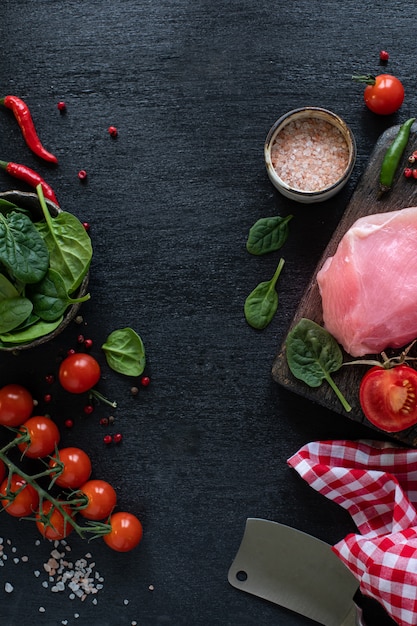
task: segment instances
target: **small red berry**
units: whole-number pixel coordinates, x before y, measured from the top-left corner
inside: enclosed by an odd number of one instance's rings
[[[387,62],[389,59],[389,53],[385,50],[381,50],[379,56],[381,61],[383,62]]]
[[[82,181],[86,179],[87,178],[87,174],[86,170],[80,170],[78,173],[78,178]]]
[[[67,428],[72,428],[74,424],[73,425],[73,420],[69,419],[66,419],[64,423]]]
[[[104,417],[102,418],[101,418],[99,423],[101,424],[99,425],[108,425],[109,421],[108,422],[108,418]]]
[[[108,134],[109,132],[110,136],[114,138],[118,136],[118,131],[116,127],[114,126],[110,126],[108,129]]]
[[[77,338],[77,341],[79,344],[83,344],[85,340],[84,335],[80,334],[79,334]]]
[[[412,175],[414,179],[417,179],[417,169],[413,169],[412,171]]]
[[[142,386],[147,387],[150,383],[150,378],[147,376],[142,376],[141,380],[140,381]]]
[[[87,222],[83,222],[82,224],[84,228],[87,232],[90,230],[90,224]]]
[[[49,403],[51,402],[52,398],[51,394],[45,394],[44,397],[44,402]]]
[[[67,352],[67,356],[70,356],[76,353],[76,351],[72,348],[70,348]]]
[[[88,404],[84,406],[84,413],[88,415],[94,412],[94,406],[92,404]]]
[[[64,101],[59,101],[57,105],[58,110],[62,112],[66,110],[66,105]]]
[[[410,168],[405,168],[403,173],[406,178],[408,178],[412,177],[413,173],[412,169]]]
[[[113,441],[116,443],[120,443],[122,441],[123,437],[121,433],[116,433],[118,434],[113,435]]]
[[[107,445],[111,444],[112,442],[112,436],[110,435],[105,435],[103,438],[103,442]]]
[[[45,376],[45,381],[49,384],[53,384],[54,380],[55,380],[54,375],[50,374],[49,374]]]
[[[91,348],[93,344],[93,340],[88,338],[89,339],[85,339],[84,344],[84,345],[86,349],[90,349]]]

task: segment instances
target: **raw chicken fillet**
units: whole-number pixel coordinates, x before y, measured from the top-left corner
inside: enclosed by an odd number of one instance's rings
[[[357,220],[342,238],[334,256],[327,259],[316,276],[322,300],[324,326],[351,356],[359,356],[379,353],[389,347],[396,348],[403,347],[417,338],[417,206],[396,211],[366,216]]]

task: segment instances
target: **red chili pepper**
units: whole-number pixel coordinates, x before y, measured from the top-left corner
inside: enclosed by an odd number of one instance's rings
[[[16,96],[8,95],[0,99],[0,103],[12,111],[17,121],[27,144],[32,151],[38,156],[49,162],[56,163],[58,162],[57,157],[46,150],[43,146],[37,134],[30,111],[26,103]]]
[[[0,161],[0,167],[4,169],[7,173],[16,178],[23,181],[35,189],[40,183],[45,197],[59,206],[57,199],[53,190],[38,173],[24,165],[12,162]]]

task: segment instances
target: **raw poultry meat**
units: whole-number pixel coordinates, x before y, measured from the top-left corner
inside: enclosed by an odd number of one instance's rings
[[[343,237],[334,255],[326,260],[316,276],[322,300],[324,326],[351,356],[359,356],[379,353],[389,347],[400,348],[417,338],[417,207],[410,207],[401,210],[362,217],[356,221]]]

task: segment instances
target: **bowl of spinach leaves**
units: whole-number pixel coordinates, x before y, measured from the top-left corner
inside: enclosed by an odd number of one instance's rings
[[[91,240],[83,225],[75,215],[64,210],[45,198],[39,185],[35,193],[27,193],[13,190],[0,193],[0,350],[13,352],[35,347],[56,337],[75,318],[82,303],[89,299],[88,287],[89,269],[92,257]]]

